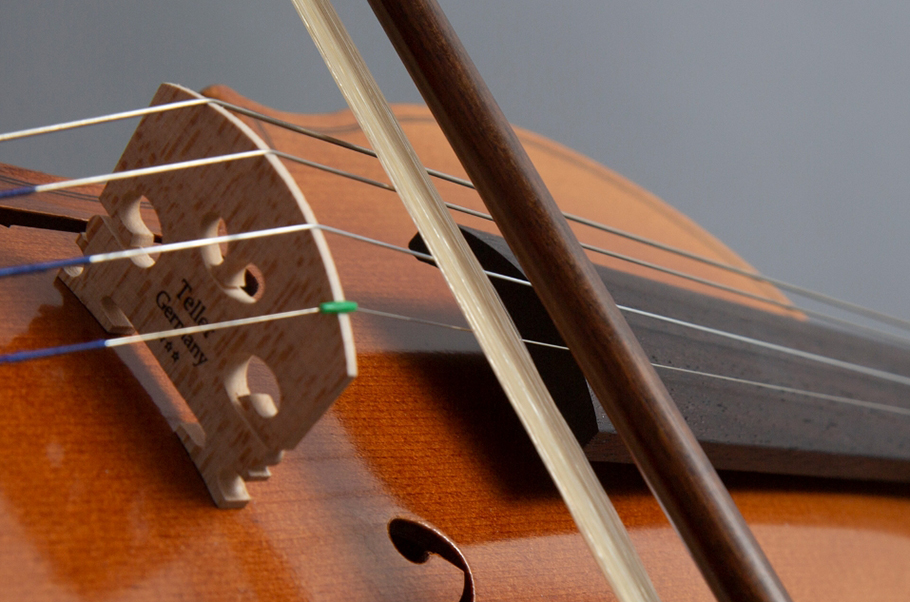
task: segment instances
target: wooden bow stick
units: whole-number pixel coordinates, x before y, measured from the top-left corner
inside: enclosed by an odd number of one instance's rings
[[[643,475],[686,544],[717,598],[730,601],[787,601],[789,597],[729,495],[568,226],[509,125],[438,5],[432,0],[368,0],[482,198]]]

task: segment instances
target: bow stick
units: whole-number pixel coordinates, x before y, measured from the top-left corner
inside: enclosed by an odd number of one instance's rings
[[[786,601],[790,598],[729,495],[569,227],[515,135],[435,0],[369,0],[370,4],[512,250],[649,485],[685,542],[717,599],[727,601]]]

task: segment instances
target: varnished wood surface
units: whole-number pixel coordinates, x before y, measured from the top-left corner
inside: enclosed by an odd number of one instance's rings
[[[410,563],[395,550],[386,531],[389,521],[400,516],[433,525],[456,545],[473,573],[478,600],[610,600],[610,594],[468,335],[355,315],[360,376],[295,452],[290,452],[269,481],[250,485],[254,500],[242,511],[221,511],[212,506],[201,479],[170,427],[177,417],[159,412],[165,396],[149,393],[125,366],[143,354],[102,352],[0,368],[0,398],[5,404],[0,426],[0,598],[7,600],[458,600],[464,583],[461,571],[436,556],[424,565]],[[795,600],[900,600],[910,591],[910,490],[901,486],[736,474],[723,475],[734,498]],[[433,267],[332,236],[329,240],[347,296],[367,306],[453,322],[459,319]],[[639,478],[627,467],[604,465],[597,468],[664,600],[711,600],[711,596],[670,526]],[[0,282],[5,319],[0,330],[2,351],[94,339],[103,332],[74,297],[49,274]],[[319,220],[404,245],[414,232],[390,195],[299,167],[290,167]],[[593,200],[653,208],[653,219],[638,220],[636,228],[659,230],[677,215],[631,184],[531,135],[525,141],[557,198],[579,212]],[[0,265],[77,254],[72,235],[15,228],[0,230]],[[423,111],[411,108],[402,111],[428,165],[451,169],[451,151],[427,152],[440,140]],[[303,120],[358,141],[348,115]],[[345,153],[308,142],[300,151],[330,162],[346,158]],[[255,128],[274,144],[287,147],[292,138],[272,127]],[[370,176],[379,172],[369,159],[342,162]],[[446,184],[445,198],[474,203],[469,194]],[[697,231],[684,220],[673,236]],[[712,240],[687,242],[721,250]]]

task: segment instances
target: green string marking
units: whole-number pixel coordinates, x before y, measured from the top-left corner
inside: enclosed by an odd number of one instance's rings
[[[356,301],[340,300],[338,301],[334,301],[324,302],[319,305],[319,309],[320,313],[333,314],[351,313],[357,311],[358,305]]]

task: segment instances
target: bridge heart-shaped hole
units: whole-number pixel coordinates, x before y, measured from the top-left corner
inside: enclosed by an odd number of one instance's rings
[[[200,250],[206,266],[227,294],[240,301],[251,303],[259,300],[263,296],[265,280],[261,271],[255,264],[249,263],[244,265],[229,254],[231,244],[226,242],[203,246]],[[223,218],[210,214],[203,221],[203,236],[207,238],[229,235],[229,231]]]

